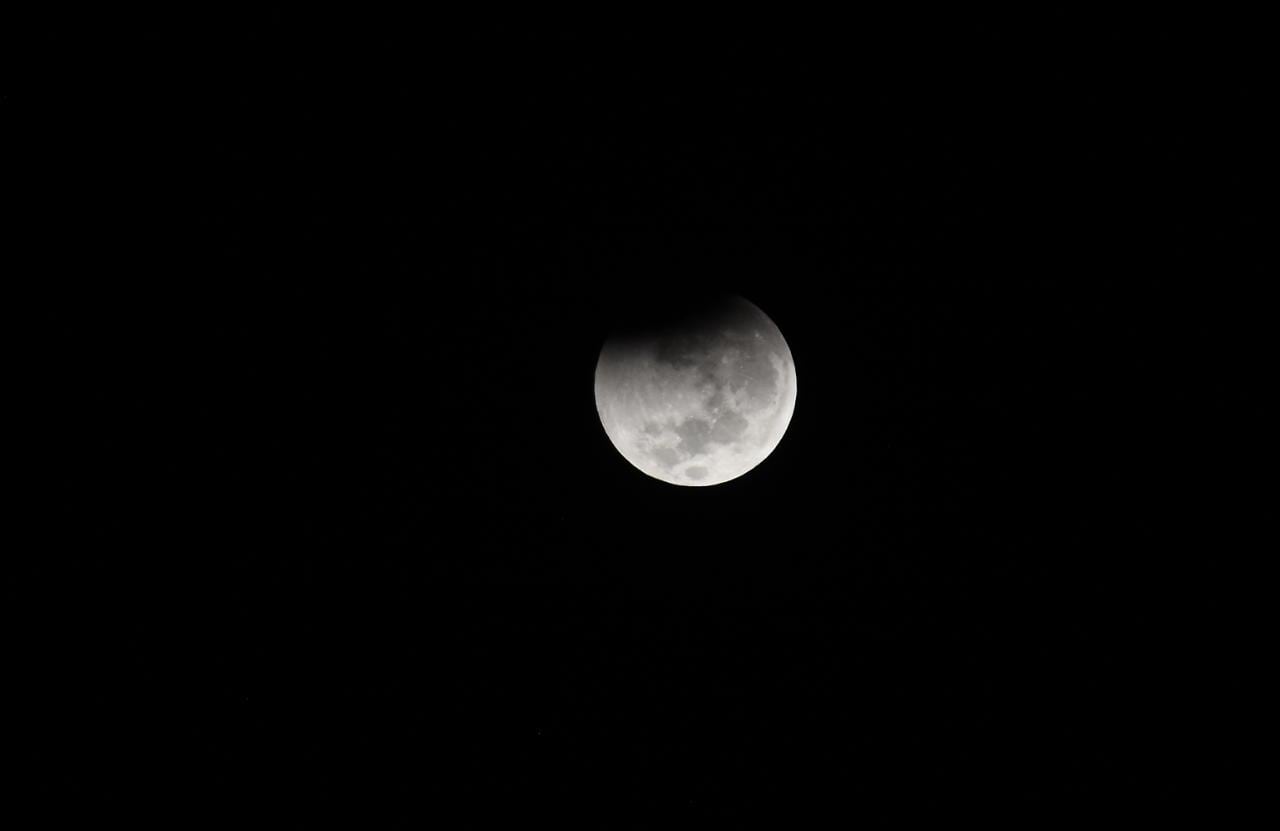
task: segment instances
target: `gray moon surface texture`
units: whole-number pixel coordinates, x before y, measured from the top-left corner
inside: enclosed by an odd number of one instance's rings
[[[732,480],[752,470],[775,450],[789,425],[796,404],[796,371],[790,349],[776,325],[760,309],[742,297],[728,296],[649,329],[643,327],[612,335],[602,347],[595,373],[595,396],[600,420],[609,439],[625,459],[646,475],[681,486],[710,486]]]

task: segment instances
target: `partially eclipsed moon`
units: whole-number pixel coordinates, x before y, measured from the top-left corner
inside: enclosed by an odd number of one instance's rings
[[[627,461],[649,476],[677,485],[700,486],[719,484],[738,477],[757,466],[776,448],[789,424],[796,401],[796,373],[790,349],[776,325],[758,308],[741,297],[728,297],[650,327],[640,326],[611,336],[601,351],[595,374],[595,397],[601,422],[612,443]]]

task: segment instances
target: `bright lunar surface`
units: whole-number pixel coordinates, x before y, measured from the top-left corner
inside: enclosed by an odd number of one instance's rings
[[[639,325],[615,334],[604,344],[595,372],[595,397],[601,422],[612,443],[631,464],[648,475],[673,484],[689,486],[717,485],[740,476],[757,466],[776,448],[789,424],[796,401],[796,374],[791,352],[779,329],[758,307],[737,296],[721,298],[650,326]]]

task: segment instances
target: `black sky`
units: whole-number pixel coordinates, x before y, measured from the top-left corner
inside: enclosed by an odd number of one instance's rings
[[[39,564],[59,600],[88,613],[57,618],[73,682],[50,686],[63,715],[35,765],[41,795],[62,806],[96,800],[186,819],[362,816],[370,827],[501,827],[705,828],[898,818],[1143,816],[1216,804],[1232,771],[1224,755],[1193,752],[1218,734],[1186,701],[1191,657],[1217,654],[1199,621],[1221,611],[1215,556],[1192,542],[1199,526],[1182,481],[1206,462],[1194,425],[1236,393],[1210,358],[1228,303],[1210,274],[1249,269],[1239,249],[1259,223],[1249,193],[1260,115],[1250,52],[1223,35],[1152,25],[1129,31],[1010,25],[871,26],[707,39],[585,33],[482,35],[418,21],[321,30],[280,20],[222,37],[146,26],[70,87],[74,124],[54,144],[105,239],[98,274],[54,306],[53,332],[95,331],[93,348],[66,347],[72,399],[55,426],[75,438],[57,522],[83,539]],[[608,443],[593,408],[591,372],[612,318],[637,298],[680,300],[710,288],[744,294],[777,322],[795,354],[800,388],[793,422],[779,449],[752,474],[713,489],[678,489],[640,475]],[[1197,595],[1170,588],[1190,575]]]

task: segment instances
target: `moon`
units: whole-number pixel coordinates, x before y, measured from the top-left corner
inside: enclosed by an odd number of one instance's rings
[[[595,373],[595,398],[602,427],[618,452],[637,469],[654,478],[680,486],[710,486],[738,478],[760,464],[778,446],[793,416],[797,392],[796,372],[790,348],[772,319],[745,298],[732,295],[698,301],[673,312],[661,310],[632,321],[611,335],[601,350]]]

